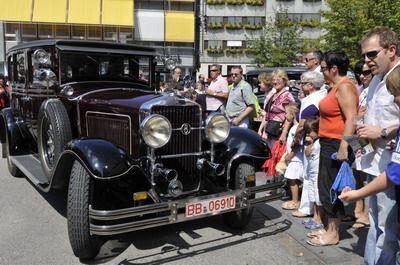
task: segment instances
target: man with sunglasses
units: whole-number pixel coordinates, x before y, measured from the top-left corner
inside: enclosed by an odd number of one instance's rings
[[[243,79],[243,72],[241,66],[231,68],[231,75],[233,83],[230,91],[226,107],[226,114],[231,122],[231,125],[246,128],[248,128],[250,124],[250,115],[252,114],[255,104],[251,85],[244,80]]]
[[[322,52],[318,50],[314,51],[307,52],[304,56],[304,60],[307,71],[314,71],[320,73],[320,62],[322,58]]]
[[[364,125],[359,126],[356,131],[361,138],[367,138],[373,142],[375,147],[375,151],[361,157],[361,170],[368,174],[369,181],[371,180],[386,170],[387,166],[391,159],[391,151],[386,149],[389,139],[395,136],[396,131],[400,123],[400,108],[393,102],[394,97],[388,91],[386,87],[386,80],[388,75],[400,62],[398,55],[398,39],[396,33],[386,27],[381,27],[373,30],[366,35],[361,41],[362,56],[374,76],[370,83],[367,98],[367,108],[364,118]],[[367,239],[364,259],[366,264],[396,264],[396,254],[400,249],[396,233],[398,228],[397,217],[397,208],[395,204],[395,192],[393,188],[390,188],[385,191],[370,197],[370,228]]]
[[[228,87],[228,83],[225,78],[221,75],[220,66],[218,65],[211,65],[210,70],[210,74],[211,82],[209,86],[205,91],[206,97],[207,113],[221,112],[223,110],[223,106],[228,96],[229,92]]]

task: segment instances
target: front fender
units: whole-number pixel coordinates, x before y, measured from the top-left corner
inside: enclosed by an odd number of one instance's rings
[[[139,166],[130,161],[124,150],[123,150],[107,140],[91,138],[87,138],[83,139],[78,139],[70,141],[61,156],[58,163],[63,163],[64,159],[68,160],[72,158],[79,160],[92,176],[99,179],[110,179],[119,177],[128,173],[134,168]]]
[[[216,155],[215,157],[218,162],[221,162],[227,166],[227,172],[229,172],[233,162],[238,159],[243,158],[248,158],[252,160],[257,168],[261,166],[264,161],[270,157],[271,153],[266,142],[255,132],[251,130],[243,128],[237,127],[232,127],[230,131],[229,137],[222,143],[216,146]]]
[[[22,155],[37,152],[37,147],[36,142],[31,134],[28,129],[24,121],[21,116],[20,112],[16,109],[9,108],[5,108],[1,110],[2,125],[1,123],[0,128],[0,132],[1,136],[0,139],[2,144],[9,144],[9,149],[10,155]]]

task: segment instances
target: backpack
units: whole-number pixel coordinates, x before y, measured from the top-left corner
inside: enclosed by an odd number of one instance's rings
[[[261,112],[261,108],[259,104],[257,96],[255,95],[253,91],[251,91],[251,94],[253,98],[254,104],[254,106],[252,114],[252,118],[254,119],[259,118]],[[243,84],[244,84],[243,82],[240,86],[242,98],[244,99],[243,92]],[[233,84],[232,84],[230,85],[229,86],[229,91],[233,88]]]

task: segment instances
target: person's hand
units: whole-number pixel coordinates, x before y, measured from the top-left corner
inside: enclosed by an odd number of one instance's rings
[[[340,161],[346,161],[348,158],[348,151],[347,146],[341,143],[339,149],[337,153],[337,160]]]
[[[365,124],[364,124],[357,128],[357,133],[360,138],[366,138],[372,140],[376,140],[380,138],[381,136],[381,128],[377,126]]]
[[[285,162],[287,163],[293,158],[295,154],[292,152],[288,153],[285,157]]]
[[[286,135],[283,133],[282,133],[279,138],[279,141],[284,144],[285,142],[286,144]]]
[[[313,144],[313,138],[311,136],[307,135],[305,138],[305,143],[307,143],[307,145],[312,144]]]
[[[260,115],[263,117],[265,117],[266,113],[267,112],[263,109],[260,109]]]
[[[231,125],[238,126],[239,125],[241,121],[240,120],[238,117],[234,117],[236,118],[233,118],[231,122],[233,124]]]
[[[343,201],[350,202],[350,203],[353,202],[357,201],[359,199],[358,196],[358,191],[356,190],[351,190],[351,188],[349,187],[345,187],[342,191],[338,198]]]
[[[258,130],[258,135],[260,136],[264,135],[263,134],[262,130]]]

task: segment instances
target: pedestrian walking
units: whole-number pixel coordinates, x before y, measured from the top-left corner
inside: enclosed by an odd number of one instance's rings
[[[216,65],[212,65],[210,68],[210,77],[211,81],[208,87],[205,91],[206,97],[207,112],[210,114],[211,113],[219,112],[223,111],[224,105],[227,99],[229,94],[228,83],[226,79],[221,75],[220,66]]]

